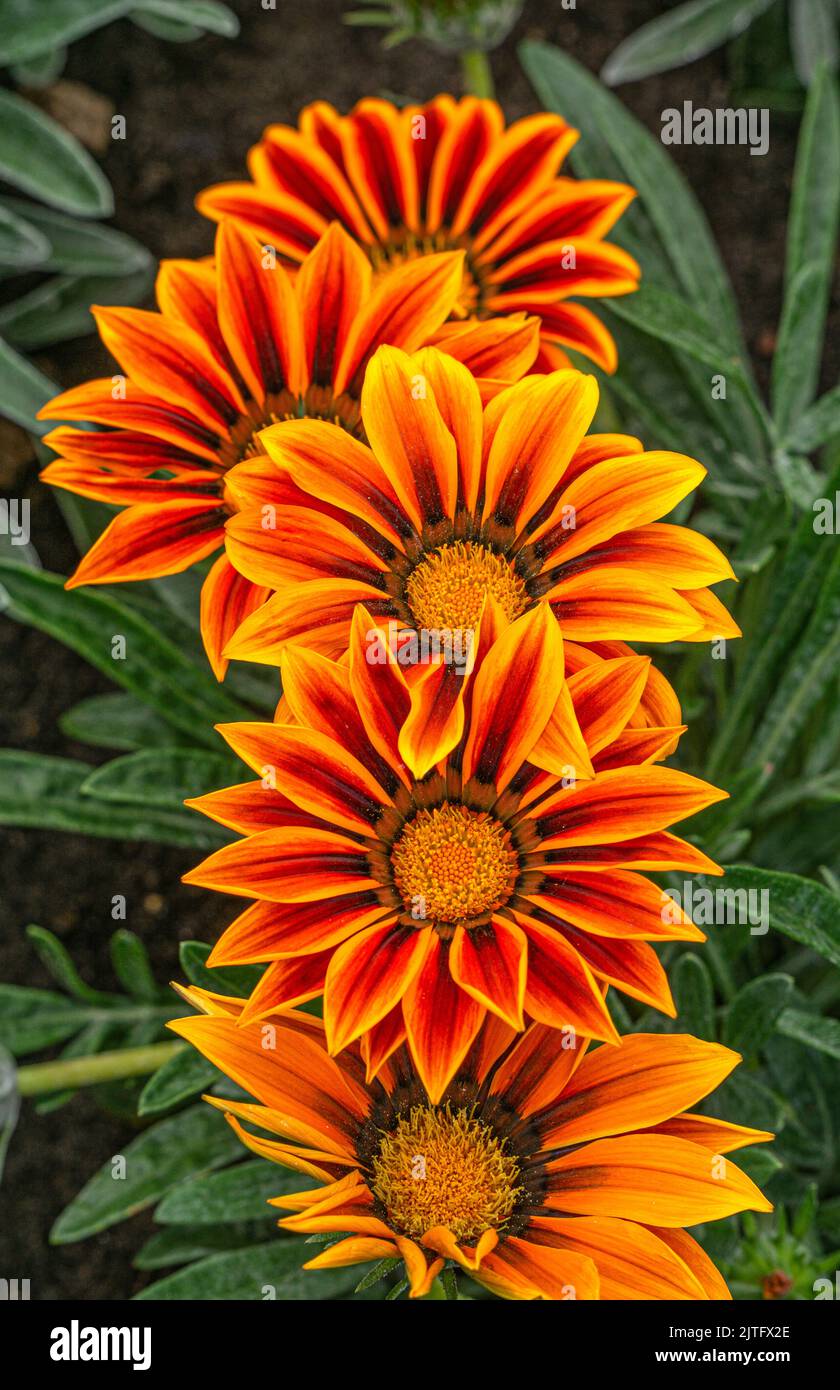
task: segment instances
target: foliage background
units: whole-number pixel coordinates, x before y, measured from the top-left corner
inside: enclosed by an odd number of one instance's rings
[[[379,30],[343,28],[339,0],[262,11],[256,0],[230,0],[243,25],[238,41],[208,36],[181,48],[119,21],[71,46],[66,76],[107,96],[127,121],[128,139],[110,147],[101,162],[116,194],[113,224],[160,256],[204,255],[211,248],[212,228],[192,210],[193,193],[210,182],[240,175],[246,150],[269,121],[294,121],[300,106],[320,96],[345,109],[366,91],[426,98],[443,89],[459,90],[458,62],[411,43],[383,52]],[[40,922],[65,943],[87,981],[101,991],[116,987],[107,944],[112,931],[111,896],[120,892],[128,898],[128,926],[148,947],[158,983],[181,973],[177,944],[189,939],[212,940],[228,917],[223,900],[179,884],[180,874],[198,858],[197,851],[16,828],[4,832],[4,930],[0,939],[0,980],[21,985],[55,987],[22,934],[26,922]],[[7,1161],[2,1197],[5,1210],[17,1215],[0,1230],[0,1268],[31,1279],[36,1298],[126,1298],[140,1290],[150,1276],[131,1267],[131,1258],[152,1227],[149,1212],[75,1245],[48,1246],[49,1229],[82,1183],[111,1154],[124,1151],[129,1124],[124,1115],[103,1113],[85,1093],[46,1116],[26,1104]],[[678,147],[668,150],[700,198],[733,284],[757,381],[766,391],[780,310],[787,212],[800,112],[777,109],[772,114],[770,152],[761,159],[736,146]],[[0,622],[0,745],[97,761],[100,756],[62,731],[59,718],[78,701],[113,688],[89,664],[32,627]],[[608,6],[581,0],[573,11],[541,0],[527,0],[521,22],[492,60],[498,94],[509,120],[535,109],[537,102],[515,54],[522,38],[549,40],[596,73],[619,42],[664,9],[659,0],[617,0]],[[621,87],[620,100],[655,133],[662,109],[690,100],[698,107],[731,105],[734,55],[720,48],[698,63]],[[4,493],[32,501],[32,540],[46,569],[67,573],[76,552],[50,491],[40,485],[27,439],[4,424],[0,428],[0,468]],[[107,361],[93,338],[39,353],[38,366],[66,387],[103,371]],[[837,292],[831,298],[820,392],[838,382]],[[788,868],[783,841],[774,867]],[[687,437],[681,447],[703,456],[698,444]],[[827,823],[837,806],[828,805],[821,812]]]

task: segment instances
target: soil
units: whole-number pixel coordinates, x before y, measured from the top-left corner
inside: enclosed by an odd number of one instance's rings
[[[414,43],[383,51],[380,31],[342,26],[340,0],[265,8],[255,0],[227,0],[243,19],[238,41],[207,37],[186,46],[166,43],[125,21],[73,44],[65,77],[107,98],[126,121],[126,141],[111,143],[101,162],[116,194],[115,225],[142,241],[159,257],[204,255],[212,248],[212,228],[193,210],[194,193],[211,182],[243,175],[245,153],[269,122],[294,122],[300,106],[322,97],[344,110],[365,93],[404,94],[423,100],[442,90],[460,91],[457,62]],[[4,841],[4,930],[0,946],[0,981],[38,986],[52,984],[21,934],[31,920],[49,927],[65,941],[86,980],[101,988],[114,988],[107,952],[111,896],[118,891],[128,899],[128,925],[146,940],[161,981],[174,973],[179,938],[213,939],[225,917],[217,897],[180,885],[180,876],[197,857],[191,852],[66,835],[12,830]],[[88,1176],[126,1143],[126,1123],[101,1113],[88,1097],[77,1096],[68,1106],[44,1117],[26,1105],[9,1154],[0,1210],[0,1276],[30,1278],[33,1299],[125,1299],[145,1281],[129,1264],[151,1225],[147,1214],[76,1246],[50,1248],[47,1235],[54,1219]],[[797,130],[795,117],[773,113],[770,153],[756,160],[735,146],[681,147],[671,150],[705,208],[733,281],[760,376],[764,378],[778,318],[784,233]],[[0,623],[2,745],[86,758],[91,751],[63,738],[56,719],[79,699],[109,688],[104,679],[56,642],[4,621]],[[516,43],[525,36],[555,41],[595,72],[620,40],[664,8],[653,0],[622,0],[565,10],[559,0],[529,0],[516,31],[492,59],[499,97],[509,120],[536,109],[536,101],[516,60]],[[726,57],[721,51],[690,67],[621,88],[622,99],[649,128],[659,130],[661,111],[688,99],[704,107],[728,104]],[[74,548],[50,492],[37,481],[37,468],[17,440],[4,449],[4,483],[31,500],[33,540],[46,568],[66,572],[74,565]],[[68,386],[102,372],[107,362],[95,339],[84,339],[40,355],[37,363],[49,375]],[[826,385],[836,380],[837,360],[826,366]]]

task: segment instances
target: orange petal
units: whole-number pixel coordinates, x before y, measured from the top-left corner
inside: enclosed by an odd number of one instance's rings
[[[334,951],[325,984],[324,1017],[329,1051],[334,1054],[341,1051],[364,1032],[382,1021],[401,1000],[422,967],[431,945],[432,929],[395,926],[394,920],[362,930]]]
[[[438,1104],[445,1090],[467,1053],[481,1025],[485,1010],[453,981],[449,963],[449,951],[436,932],[430,930],[428,954],[421,970],[412,983],[403,1000],[403,1008],[409,1048],[419,1075],[425,1086],[432,1104]]]
[[[217,550],[223,539],[222,523],[224,514],[217,501],[183,500],[164,504],[134,506],[116,515],[83,558],[65,587],[72,588],[84,584],[146,579],[179,573]]]
[[[499,916],[494,916],[491,928],[466,929],[458,926],[450,946],[450,970],[454,981],[483,1006],[518,1030],[524,1028],[523,1005],[527,973],[527,938],[519,928]]]
[[[366,856],[355,841],[330,831],[303,827],[286,827],[256,834],[246,840],[223,847],[183,877],[183,881],[241,896],[260,898],[278,902],[309,902],[377,887],[377,882],[370,875]]]

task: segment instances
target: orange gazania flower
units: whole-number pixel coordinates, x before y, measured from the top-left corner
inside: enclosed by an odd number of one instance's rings
[[[751,1179],[722,1155],[773,1136],[690,1112],[690,1108],[723,1080],[740,1058],[732,1050],[684,1035],[631,1035],[617,1048],[588,1049],[587,1039],[570,1040],[537,1022],[518,1038],[499,1020],[489,1020],[470,1048],[448,1090],[436,1101],[430,1097],[407,1049],[401,1046],[370,1083],[356,1046],[334,1060],[327,1055],[321,1021],[299,1012],[272,1015],[270,1025],[242,1024],[241,1001],[190,988],[181,992],[203,1014],[169,1024],[258,1102],[208,1101],[223,1110],[240,1139],[256,1154],[318,1180],[318,1186],[272,1200],[272,1205],[292,1212],[278,1223],[292,1234],[335,1235],[335,1242],[306,1262],[305,1269],[318,1270],[395,1257],[403,1261],[412,1298],[427,1293],[436,1275],[450,1262],[495,1294],[507,1299],[728,1300],[727,1284],[685,1227],[748,1210],[773,1210]]]
[[[595,378],[569,370],[528,377],[497,394],[483,410],[477,386],[463,365],[430,347],[414,355],[384,346],[370,359],[360,400],[367,445],[321,421],[292,421],[263,430],[259,443],[269,457],[233,469],[229,484],[240,496],[240,512],[227,524],[228,554],[234,565],[253,582],[277,593],[244,621],[226,649],[231,656],[274,665],[286,642],[305,644],[332,656],[345,649],[355,603],[362,602],[377,616],[404,628],[432,632],[473,630],[488,593],[511,620],[545,599],[569,636],[579,642],[700,640],[738,635],[739,629],[707,585],[735,576],[726,558],[708,538],[685,527],[658,522],[699,484],[706,471],[695,459],[669,452],[644,452],[640,441],[624,435],[585,435],[599,401]],[[278,504],[266,525],[265,500],[272,497],[272,478]]]
[[[493,101],[467,97],[458,102],[443,94],[424,106],[397,108],[384,100],[365,98],[344,119],[327,103],[318,101],[302,110],[298,127],[271,125],[248,156],[252,182],[221,183],[199,194],[197,208],[216,221],[229,216],[255,231],[292,262],[301,262],[330,219],[339,221],[362,247],[376,271],[452,247],[466,251],[462,289],[455,315],[496,315],[523,311],[542,316],[543,368],[569,364],[563,346],[578,350],[611,373],[617,364],[614,340],[597,316],[573,299],[623,295],[636,289],[641,271],[631,255],[603,240],[636,194],[623,183],[557,177],[558,169],[579,135],[559,116],[543,113],[517,121],[506,129],[501,108]]]
[[[592,659],[566,682],[560,629],[544,604],[510,625],[496,625],[492,606],[482,621],[475,670],[443,719],[412,718],[409,693],[398,662],[371,662],[373,618],[359,605],[347,662],[333,662],[303,648],[289,647],[282,664],[287,722],[226,724],[219,731],[259,778],[188,803],[246,837],[220,849],[187,875],[184,881],[258,900],[225,931],[209,959],[210,965],[271,961],[246,1008],[245,1021],[323,994],[328,1050],[336,1054],[361,1037],[372,1076],[404,1038],[432,1101],[437,1102],[469,1050],[489,1010],[517,1030],[530,1019],[610,1042],[619,1041],[603,999],[608,983],[673,1015],[667,980],[648,942],[703,937],[641,869],[720,872],[704,854],[667,832],[666,828],[727,795],[690,775],[652,764],[683,730],[632,725],[647,675],[647,658]]]
[[[366,362],[381,342],[392,342],[413,349],[434,338],[460,293],[463,254],[446,253],[407,264],[372,288],[370,264],[352,239],[336,225],[330,227],[302,264],[294,280],[253,237],[228,223],[217,231],[215,262],[169,261],[162,265],[156,285],[160,314],[128,308],[93,308],[102,339],[128,376],[92,381],[53,398],[40,412],[41,419],[93,421],[105,430],[57,428],[44,441],[62,457],[43,471],[44,480],[81,495],[124,506],[82,560],[67,586],[149,578],[178,573],[224,546],[224,522],[238,504],[226,481],[230,468],[257,453],[256,432],[272,421],[307,415],[336,422],[351,433],[360,431],[358,401]],[[486,393],[517,378],[532,362],[538,346],[538,323],[520,317],[464,326],[446,336],[446,348],[487,381]],[[220,652],[237,624],[268,597],[268,591],[241,578],[222,553],[210,570],[202,590],[201,627],[209,659],[220,680],[228,664]]]

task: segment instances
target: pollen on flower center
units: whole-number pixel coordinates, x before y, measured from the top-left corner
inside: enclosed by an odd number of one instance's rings
[[[524,582],[505,559],[483,545],[459,541],[442,547],[426,556],[411,573],[406,584],[405,597],[417,627],[431,630],[474,629],[480,618],[485,597],[488,593],[496,600],[509,620],[515,619],[525,610],[528,600]]]
[[[372,1191],[385,1207],[389,1224],[397,1231],[416,1239],[437,1225],[446,1226],[459,1241],[474,1243],[485,1230],[501,1228],[512,1214],[521,1191],[518,1160],[507,1151],[507,1143],[465,1109],[452,1110],[448,1105],[434,1108],[416,1107],[398,1121],[395,1129],[383,1136],[378,1154],[373,1159]]]
[[[505,828],[491,816],[461,806],[445,803],[431,811],[421,810],[405,827],[391,850],[391,867],[395,883],[407,907],[416,919],[451,924],[465,922],[497,909],[508,899],[516,881],[518,858]]]

